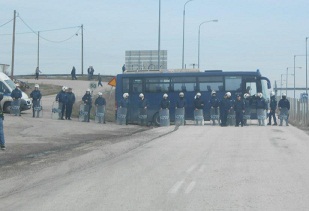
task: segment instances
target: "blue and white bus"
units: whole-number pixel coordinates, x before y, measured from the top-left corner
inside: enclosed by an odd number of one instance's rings
[[[187,103],[187,106],[185,111],[187,120],[193,120],[194,109],[193,104],[194,98],[197,92],[200,92],[205,103],[204,116],[206,121],[210,119],[208,102],[211,97],[211,91],[215,90],[219,99],[221,100],[226,92],[231,92],[233,100],[239,93],[242,97],[244,93],[248,93],[252,96],[259,92],[263,93],[264,99],[269,99],[271,84],[269,79],[262,76],[259,70],[255,71],[232,71],[212,70],[214,71],[196,72],[198,71],[182,72],[152,72],[130,72],[117,75],[116,80],[117,84],[115,97],[116,107],[118,102],[122,99],[123,93],[129,93],[130,106],[129,111],[129,123],[138,123],[138,106],[139,94],[142,92],[149,103],[148,112],[148,121],[156,125],[159,125],[159,116],[160,102],[164,93],[167,93],[171,103],[170,110],[170,115],[171,121],[174,121],[175,104],[180,92],[184,92]],[[256,119],[256,112],[254,103],[253,102],[252,107],[251,119]]]

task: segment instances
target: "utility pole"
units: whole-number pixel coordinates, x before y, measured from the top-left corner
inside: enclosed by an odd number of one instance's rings
[[[81,26],[81,73],[83,77],[83,66],[84,68],[83,61],[84,57],[83,54],[83,23]]]
[[[40,32],[38,30],[38,43],[37,56],[37,67],[39,67],[39,51],[40,47],[39,46]]]
[[[15,48],[15,30],[16,14],[16,10],[14,10],[13,26],[13,31],[12,46],[12,56],[11,71],[11,78],[13,81],[14,73],[14,56],[15,50],[14,52]]]
[[[160,42],[161,26],[161,0],[159,0],[159,22],[158,37],[158,70],[160,70]]]

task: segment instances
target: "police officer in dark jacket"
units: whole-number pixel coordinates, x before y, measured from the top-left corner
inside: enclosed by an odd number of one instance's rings
[[[5,146],[5,140],[4,136],[3,123],[4,118],[3,111],[0,103],[0,145],[1,149],[1,150],[5,150],[6,149]],[[0,97],[0,101],[1,103],[2,98],[3,100],[3,95],[1,92]]]
[[[66,107],[67,100],[67,96],[66,91],[67,87],[63,86],[61,91],[56,95],[56,100],[59,104],[59,109],[61,109],[60,119],[63,120],[65,119],[63,118]]]
[[[72,108],[73,110],[73,104],[75,103],[76,97],[75,99],[75,95],[72,91],[72,88],[68,88],[66,93],[67,97],[66,108],[66,113],[65,117],[67,120],[71,120]]]
[[[232,95],[231,94],[230,92],[227,92],[224,96],[222,100],[220,102],[220,110],[221,126],[223,127],[227,126],[227,119],[228,113],[231,108],[232,104],[231,106],[231,100],[228,98]]]
[[[126,125],[128,125],[129,118],[131,117],[129,117],[130,111],[129,113],[130,106],[129,95],[128,93],[124,93],[123,96],[124,97],[120,100],[119,105],[120,108],[127,108],[126,119]]]
[[[236,115],[236,125],[234,126],[239,127],[239,123],[241,123],[241,127],[243,127],[244,123],[243,125],[243,114],[245,110],[245,104],[243,100],[242,100],[240,95],[237,95],[237,98],[234,104],[234,108]]]
[[[277,107],[277,102],[276,97],[274,92],[273,91],[269,94],[271,95],[270,100],[270,108],[269,119],[269,123],[266,125],[271,125],[271,120],[273,117],[274,123],[273,125],[277,125],[276,114],[275,116],[276,112],[275,114]]]
[[[83,100],[84,104],[88,106],[88,113],[87,120],[84,121],[88,121],[89,123],[90,119],[90,113],[92,106],[92,98],[90,92],[92,90],[88,89],[87,90],[83,97],[82,98],[82,102]]]
[[[163,98],[160,103],[160,108],[163,109],[169,109],[170,107],[170,101],[168,99],[168,95],[165,93],[163,96]]]
[[[30,94],[31,99],[32,97],[32,101],[33,107],[32,105],[33,110],[32,108],[33,112],[33,117],[35,117],[35,112],[34,108],[38,106],[40,106],[40,101],[42,96],[40,91],[39,89],[39,85],[37,84],[36,83],[35,88]]]
[[[98,97],[95,101],[95,105],[96,107],[101,106],[106,106],[106,101],[104,97],[103,96],[102,92],[99,92],[98,95]],[[101,123],[102,121],[102,117],[99,117],[99,123]],[[104,116],[103,123],[105,124],[106,123],[105,120],[105,114]],[[103,110],[104,114],[105,112],[105,110]],[[105,109],[105,107],[103,108]]]
[[[209,103],[210,109],[210,115],[212,122],[213,120],[213,125],[217,124],[216,123],[216,118],[214,118],[214,116],[218,116],[219,114],[219,108],[218,110],[220,102],[216,95],[216,91],[214,89],[211,93],[211,97],[208,103]]]
[[[185,93],[181,92],[179,93],[179,97],[176,102],[176,109],[179,108],[186,108],[187,103],[185,97],[184,99],[184,94]]]
[[[257,92],[256,105],[257,112],[258,118],[259,126],[265,126],[266,111],[268,108],[266,100],[263,97],[263,95],[260,91],[258,94]]]
[[[201,98],[201,93],[197,93],[195,98],[194,101],[194,109],[197,110],[199,109],[203,109],[205,104],[204,103],[204,102]]]
[[[19,88],[19,84],[16,84],[16,88],[12,91],[11,96],[13,98],[14,104],[19,106],[20,108],[20,102],[22,97],[22,93],[20,89]],[[20,110],[19,112],[19,116],[21,116]],[[16,113],[15,115],[17,115]]]
[[[281,110],[285,109],[287,110],[285,114],[288,117],[284,120],[286,120],[286,126],[289,126],[288,122],[288,118],[289,114],[288,112],[290,109],[290,103],[288,99],[287,100],[286,95],[284,92],[282,95],[282,100],[281,98],[278,104],[278,107],[280,111],[280,113],[284,111]],[[284,119],[280,118],[280,126],[282,126],[283,120]]]

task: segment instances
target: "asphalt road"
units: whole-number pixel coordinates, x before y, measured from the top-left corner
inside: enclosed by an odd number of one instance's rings
[[[309,165],[309,153],[308,134],[293,127],[265,127],[251,126],[242,128],[229,127],[225,128],[208,126],[183,126],[174,131],[174,126],[144,131],[126,139],[127,143],[134,141],[147,139],[155,133],[157,137],[129,151],[125,151],[110,159],[100,158],[100,152],[105,151],[104,146],[98,147],[79,157],[62,161],[38,171],[29,173],[24,177],[19,176],[1,180],[0,185],[0,210],[195,210],[309,210]]]
[[[31,211],[40,210],[109,210],[113,211],[136,210],[191,210],[195,211],[216,210],[309,210],[309,153],[308,134],[292,126],[288,127],[270,126],[260,127],[255,124],[245,128],[188,125],[178,128],[174,126],[154,128],[140,127],[135,125],[121,126],[111,123],[103,125],[79,122],[75,119],[68,121],[52,120],[47,108],[43,118],[31,118],[31,112],[24,112],[22,117],[6,116],[4,123],[7,146],[7,150],[0,152],[0,211],[13,210]],[[77,95],[82,95],[90,82],[56,81],[60,85],[72,86]],[[55,96],[43,97],[43,105],[51,105]]]

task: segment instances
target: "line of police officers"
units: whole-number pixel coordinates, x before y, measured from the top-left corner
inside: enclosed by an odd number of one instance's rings
[[[259,126],[264,126],[266,117],[267,117],[266,113],[268,109],[268,103],[260,92],[253,96],[248,93],[244,93],[244,99],[238,94],[235,101],[231,97],[231,93],[227,92],[221,100],[218,99],[216,95],[216,91],[213,90],[211,93],[211,97],[208,103],[209,108],[211,109],[214,115],[218,115],[222,124],[219,124],[223,127],[227,126],[228,115],[232,112],[235,112],[235,120],[236,118],[235,127],[241,126],[248,125],[247,120],[250,119],[251,113],[251,108],[256,108]],[[273,125],[277,125],[276,116],[276,111],[278,106],[279,111],[284,110],[290,111],[290,103],[286,97],[285,93],[282,94],[282,98],[277,106],[276,95],[271,91],[270,108],[268,116],[269,118],[269,123],[266,125],[271,125],[271,120],[273,117],[274,123]],[[201,97],[201,93],[197,93],[193,102],[195,110],[204,109],[205,105],[204,101]],[[180,91],[179,97],[176,101],[175,106],[176,109],[181,108],[186,108],[187,104],[186,100],[184,97],[184,93]],[[170,109],[171,104],[167,94],[163,94],[163,98],[160,102],[160,109]],[[139,96],[139,101],[138,108],[146,111],[149,105],[142,92]],[[129,108],[129,94],[124,92],[123,97],[119,103],[120,107]],[[280,125],[281,127],[284,119],[288,127],[288,112],[287,114],[287,118],[280,118]],[[215,119],[212,119],[214,124],[216,124]]]

